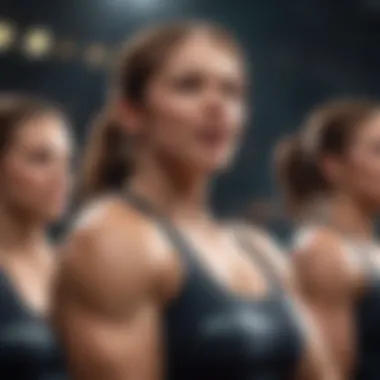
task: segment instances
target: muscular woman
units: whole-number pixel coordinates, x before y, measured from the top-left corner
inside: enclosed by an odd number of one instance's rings
[[[92,133],[85,167],[82,190],[88,203],[73,229],[65,246],[57,289],[56,312],[57,327],[67,348],[69,362],[75,379],[85,380],[170,379],[266,380],[291,379],[303,371],[304,379],[332,379],[318,347],[303,327],[288,299],[289,293],[283,271],[272,252],[267,254],[255,248],[258,242],[238,227],[236,234],[213,217],[208,204],[208,190],[212,176],[228,166],[236,152],[246,116],[246,66],[240,50],[228,33],[213,24],[191,23],[169,25],[143,32],[130,41],[110,90],[112,104],[108,108],[107,122],[101,122]]]
[[[378,321],[380,317],[380,253],[374,237],[373,220],[379,210],[380,200],[380,106],[375,103],[359,100],[332,101],[314,111],[296,137],[285,142],[280,148],[278,158],[279,175],[285,190],[289,206],[299,225],[295,248],[294,261],[303,294],[321,327],[337,367],[345,379],[372,380],[380,378],[380,330]]]
[[[55,272],[56,262],[52,246],[47,237],[47,228],[50,223],[57,220],[64,210],[69,182],[71,143],[66,120],[63,114],[52,106],[42,101],[21,96],[4,96],[0,97],[0,186],[1,190],[0,205],[0,379],[35,380],[54,380],[65,379],[65,367],[56,341],[47,322],[50,306],[52,280]]]

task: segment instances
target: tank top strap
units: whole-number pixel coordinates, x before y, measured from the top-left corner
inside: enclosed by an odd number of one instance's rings
[[[293,235],[291,241],[291,245],[292,249],[298,249],[303,247],[314,235],[315,234],[318,227],[314,226],[305,226],[298,228]]]
[[[139,211],[152,219],[162,233],[166,236],[169,241],[178,252],[181,260],[187,265],[194,263],[191,252],[191,249],[186,241],[181,234],[175,227],[171,221],[164,215],[157,210],[149,201],[128,189],[123,196],[124,200],[129,203]]]
[[[358,244],[347,239],[343,241],[344,248],[357,260],[357,261],[363,270],[365,274],[371,276],[376,273],[376,267],[374,262],[371,257],[371,247],[364,245]]]
[[[233,228],[232,230],[236,240],[243,250],[248,254],[251,259],[258,267],[261,270],[269,284],[271,292],[277,294],[282,294],[284,291],[284,286],[281,280],[278,272],[265,256],[265,252],[263,252],[262,247],[256,242],[254,238],[250,238],[247,231],[239,230],[237,228]]]

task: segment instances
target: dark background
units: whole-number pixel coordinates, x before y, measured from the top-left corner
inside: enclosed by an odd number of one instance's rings
[[[253,72],[252,117],[242,153],[233,171],[217,181],[214,198],[216,209],[223,215],[248,212],[249,204],[262,199],[277,199],[271,168],[271,151],[276,140],[298,126],[304,115],[312,106],[331,97],[343,95],[361,95],[376,97],[380,92],[379,64],[380,20],[380,0],[252,0],[65,0],[2,0],[0,4],[0,19],[13,22],[18,32],[18,38],[9,50],[0,52],[0,90],[22,90],[52,98],[62,103],[73,119],[78,140],[83,145],[87,122],[101,106],[105,87],[105,62],[99,66],[92,66],[85,62],[84,53],[89,45],[99,42],[109,48],[116,46],[136,29],[153,21],[193,17],[215,20],[230,28],[240,39],[247,50]],[[71,39],[76,45],[75,57],[64,59],[53,52],[48,56],[38,59],[32,59],[22,52],[22,38],[33,26],[41,26],[48,29],[55,35],[57,44],[64,39]],[[286,222],[273,216],[270,225],[282,233],[286,232]],[[278,211],[277,206],[266,207],[263,203],[258,217]]]

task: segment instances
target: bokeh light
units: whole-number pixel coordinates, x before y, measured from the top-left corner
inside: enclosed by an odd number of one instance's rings
[[[16,30],[15,25],[7,21],[0,21],[0,53],[3,53],[9,50],[13,45],[16,39]]]
[[[28,58],[37,59],[42,58],[48,55],[51,51],[53,46],[54,40],[52,33],[48,29],[40,28],[33,28],[28,31],[25,35],[23,43],[23,50],[25,54]]]

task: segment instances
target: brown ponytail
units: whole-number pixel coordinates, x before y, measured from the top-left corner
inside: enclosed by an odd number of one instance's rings
[[[379,103],[359,99],[349,100],[343,100],[333,101],[319,107],[310,114],[301,130],[294,137],[285,139],[277,146],[275,157],[275,164],[278,178],[284,190],[287,203],[292,212],[297,212],[310,201],[313,201],[316,197],[325,195],[333,190],[333,185],[323,169],[322,162],[324,157],[343,157],[347,150],[354,142],[357,131],[374,113],[380,110]]]
[[[320,192],[325,192],[328,188],[328,184],[321,171],[318,165],[303,147],[299,137],[295,135],[282,140],[278,145],[275,152],[275,165],[279,181],[284,190],[286,203],[287,206],[291,212],[295,212],[304,204],[315,196]]]
[[[228,32],[216,25],[203,22],[178,22],[166,24],[159,27],[144,31],[130,40],[124,50],[116,71],[112,76],[109,90],[112,95],[112,103],[119,104],[126,100],[130,106],[142,106],[145,98],[145,91],[149,82],[162,66],[174,49],[190,36],[196,33],[201,32],[226,45],[240,55],[240,49]],[[95,124],[94,129],[90,135],[90,140],[87,146],[80,190],[80,200],[111,190],[119,188],[126,176],[130,173],[131,167],[130,152],[128,148],[128,140],[126,132],[112,116],[103,115]]]
[[[82,184],[80,188],[80,200],[92,198],[101,193],[120,189],[125,179],[130,172],[132,166],[128,156],[129,148],[128,138],[121,125],[106,114],[102,114],[96,119],[85,151],[82,176]]]

